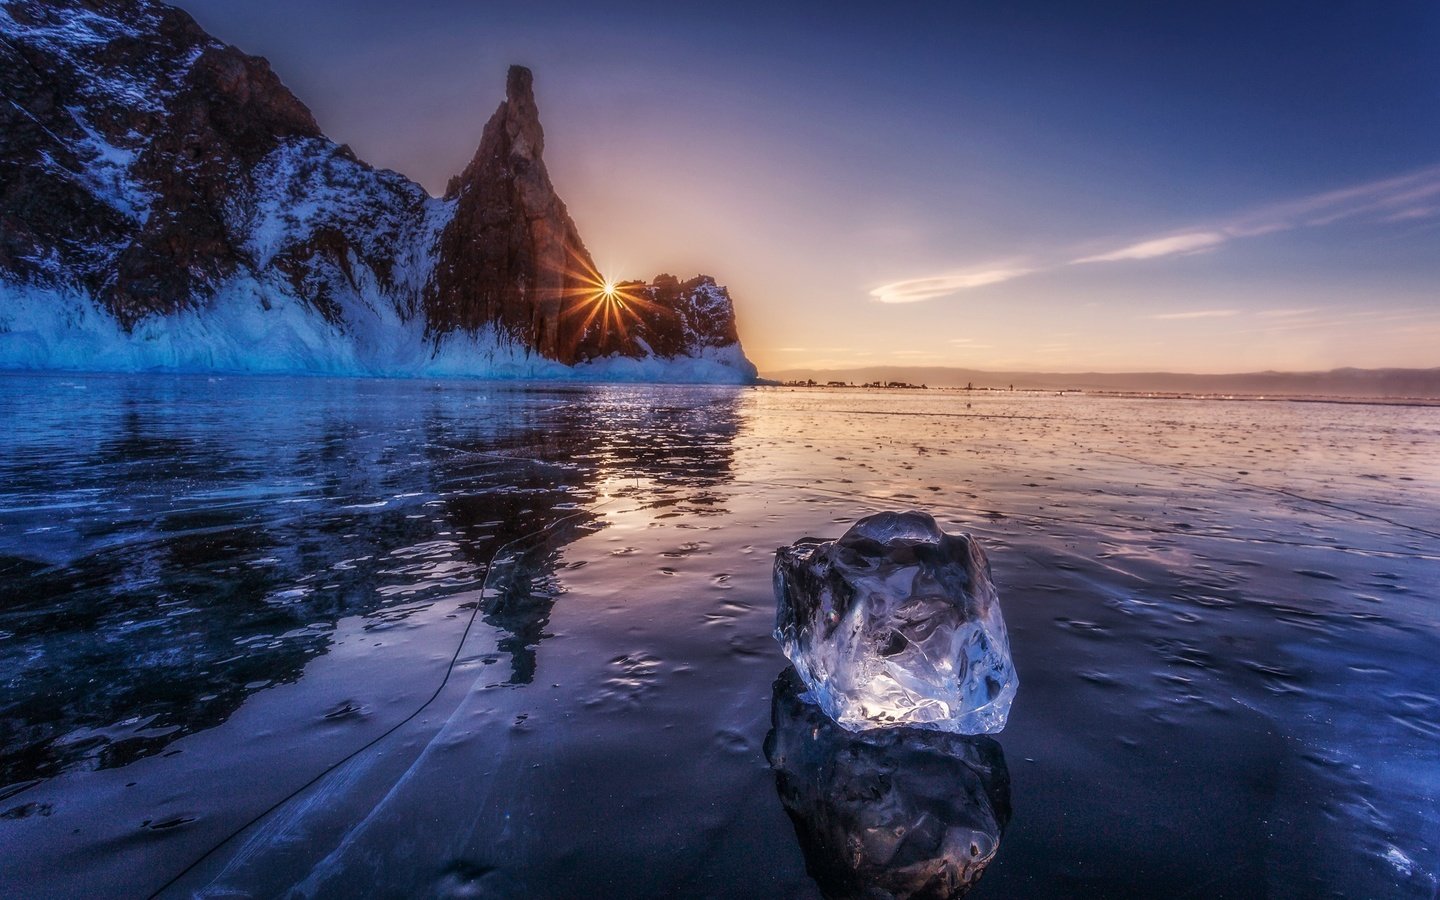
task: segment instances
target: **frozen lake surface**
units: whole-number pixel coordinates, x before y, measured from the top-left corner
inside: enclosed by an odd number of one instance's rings
[[[992,860],[972,896],[1435,897],[1440,858],[1440,409],[1335,404],[1134,400],[1013,393],[513,385],[328,379],[10,376],[0,378],[0,888],[4,896],[815,897],[836,879],[807,818],[831,781],[796,757],[777,774],[765,746],[798,747],[821,730],[775,686],[787,664],[773,638],[773,551],[803,536],[835,537],[868,512],[917,508],[981,539],[991,559],[1021,685],[1006,729],[960,773],[1008,771],[1008,790],[987,775],[966,788],[1011,808]],[[909,774],[904,758],[840,749],[848,762]]]

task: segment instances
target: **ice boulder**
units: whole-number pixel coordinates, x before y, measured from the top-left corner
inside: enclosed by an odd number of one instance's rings
[[[1003,729],[1018,683],[988,560],[976,540],[965,534],[946,534],[929,514],[913,512],[876,514],[857,521],[839,540],[825,541],[807,538],[777,551],[773,577],[778,606],[775,635],[818,706],[844,728],[852,731],[885,726],[907,725],[965,734],[995,733]]]

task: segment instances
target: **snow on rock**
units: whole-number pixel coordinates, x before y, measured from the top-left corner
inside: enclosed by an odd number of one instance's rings
[[[636,284],[630,305],[604,306],[597,273],[543,166],[543,139],[527,69],[512,67],[505,100],[488,125],[475,159],[440,200],[397,173],[372,168],[321,134],[309,111],[261,60],[214,40],[183,11],[148,0],[0,0],[0,177],[0,363],[0,369],[151,370],[708,382],[747,382],[756,374],[739,345],[730,298],[711,278]]]

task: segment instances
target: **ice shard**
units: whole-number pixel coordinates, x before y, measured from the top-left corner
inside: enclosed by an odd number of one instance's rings
[[[906,725],[965,734],[995,733],[1003,729],[1019,682],[1009,652],[1007,633],[986,556],[974,537],[945,533],[928,513],[913,512],[876,514],[857,521],[839,540],[825,541],[807,538],[777,551],[773,577],[778,606],[775,635],[819,707],[847,730]]]

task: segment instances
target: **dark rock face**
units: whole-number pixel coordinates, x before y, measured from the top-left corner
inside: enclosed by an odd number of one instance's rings
[[[515,65],[508,72],[506,98],[486,125],[478,151],[463,173],[451,182],[445,198],[456,202],[455,215],[442,233],[435,276],[424,301],[431,331],[474,330],[492,322],[549,358],[571,363],[577,361],[573,323],[561,321],[566,304],[596,293],[603,284],[565,208],[553,189],[542,158],[544,139],[533,94],[531,71]]]
[[[5,178],[0,215],[0,266],[24,279],[72,276],[126,324],[152,313],[167,313],[202,300],[219,280],[234,273],[241,258],[224,222],[226,204],[249,183],[253,167],[287,138],[321,136],[310,111],[284,87],[265,61],[212,41],[184,11],[138,0],[107,0],[85,5],[13,0],[5,6],[6,39],[0,46],[8,73],[3,88],[10,101],[0,112],[0,171]]]
[[[80,293],[126,331],[186,311],[208,313],[238,296],[267,312],[275,306],[300,306],[380,370],[395,360],[435,356],[456,337],[494,340],[568,365],[605,356],[695,356],[730,345],[742,365],[729,297],[708,278],[682,283],[667,276],[619,295],[605,295],[602,280],[545,169],[544,144],[529,69],[511,67],[504,101],[490,119],[472,162],[439,200],[396,173],[374,170],[323,136],[311,114],[262,60],[212,39],[185,12],[148,0],[0,0],[0,337],[7,304],[23,285]]]
[[[701,275],[682,283],[672,275],[660,274],[651,283],[627,282],[619,284],[611,298],[595,290],[571,298],[565,312],[566,325],[575,329],[579,358],[597,358],[616,354],[637,358],[648,353],[668,357],[738,344],[732,302],[726,289],[709,276]]]
[[[674,276],[660,275],[650,284],[628,281],[609,293],[566,208],[555,192],[542,159],[544,138],[533,93],[533,74],[525,67],[511,66],[507,80],[507,97],[487,123],[478,151],[463,173],[451,181],[445,198],[456,203],[455,214],[441,234],[436,270],[424,296],[428,327],[434,333],[474,331],[491,323],[546,357],[569,364],[610,355],[675,357],[700,349],[739,343],[729,294],[706,275],[681,283]]]
[[[5,103],[0,103],[0,268],[23,279],[40,279],[62,273],[99,293],[112,278],[115,258],[140,228],[149,211],[147,199],[119,184],[126,169],[164,122],[163,105],[185,76],[175,62],[203,49],[206,38],[184,15],[158,8],[143,11],[131,3],[98,4],[91,10],[41,3],[9,2],[0,11],[0,63]]]
[[[117,258],[115,279],[108,298],[122,319],[133,320],[149,312],[169,312],[234,272],[242,257],[225,222],[225,208],[235,195],[237,186],[252,186],[252,169],[289,138],[320,138],[320,131],[308,109],[285,88],[263,59],[244,55],[232,47],[209,46],[202,50],[169,104],[167,127],[159,128],[135,166],[138,180],[152,190],[155,198],[144,226]]]

